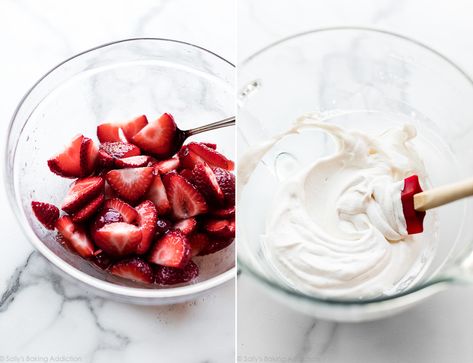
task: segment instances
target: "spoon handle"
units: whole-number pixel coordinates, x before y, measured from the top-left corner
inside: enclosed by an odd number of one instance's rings
[[[473,195],[473,178],[459,182],[431,189],[414,195],[414,208],[418,211],[424,211],[464,198]]]
[[[220,128],[231,126],[235,124],[235,116],[232,116],[219,121],[215,122],[202,126],[185,131],[186,137],[192,136],[199,133],[208,131]]]

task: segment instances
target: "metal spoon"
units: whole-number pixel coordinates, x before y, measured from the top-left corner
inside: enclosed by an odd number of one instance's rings
[[[176,153],[182,146],[184,142],[188,137],[193,136],[200,133],[213,130],[230,126],[235,125],[235,116],[232,116],[219,121],[215,122],[202,126],[197,127],[189,130],[180,130],[178,127],[176,130],[176,134],[175,139],[173,143],[173,147],[172,154]]]

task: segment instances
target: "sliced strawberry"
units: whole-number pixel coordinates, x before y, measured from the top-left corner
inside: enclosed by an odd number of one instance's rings
[[[204,144],[195,142],[192,142],[187,145],[190,151],[191,151],[206,161],[210,165],[214,167],[219,167],[228,170],[234,170],[234,162],[228,159],[223,155],[215,150],[209,147]]]
[[[142,233],[142,237],[140,242],[136,250],[136,254],[143,254],[147,252],[155,235],[157,219],[158,214],[155,205],[150,200],[146,200],[136,207],[136,212],[137,210],[139,216],[138,221],[138,225],[140,228]]]
[[[201,252],[205,250],[210,243],[210,240],[207,234],[203,233],[195,233],[190,236],[191,254],[192,257],[199,255]]]
[[[190,182],[191,182],[192,178],[192,169],[182,169],[179,173],[180,175]]]
[[[94,248],[93,244],[87,235],[84,229],[78,225],[74,224],[69,216],[63,216],[56,221],[56,227],[58,231],[63,237],[68,244],[78,253],[84,258],[91,257],[94,252]]]
[[[122,123],[121,126],[123,132],[128,140],[131,140],[133,136],[135,136],[139,131],[145,127],[148,123],[147,117],[145,115],[141,115],[129,121]]]
[[[180,162],[180,166],[185,169],[189,169],[192,170],[197,163],[201,163],[205,162],[205,160],[193,152],[189,149],[188,145],[184,145],[180,150],[178,153],[178,155]]]
[[[198,256],[202,256],[212,254],[221,250],[229,246],[233,243],[234,239],[235,238],[228,238],[214,237],[209,239],[209,242],[206,247],[205,247],[199,252]]]
[[[145,115],[141,115],[129,121],[121,123],[103,123],[97,127],[97,135],[101,143],[108,142],[126,142],[129,140],[145,126],[149,123]]]
[[[104,151],[114,158],[124,158],[133,156],[137,156],[141,154],[141,150],[136,146],[132,144],[124,142],[105,142],[100,145],[100,149]]]
[[[102,227],[94,232],[95,243],[103,250],[113,256],[125,256],[134,253],[141,239],[142,235],[140,228],[134,225],[122,222],[118,222],[114,223],[106,224]]]
[[[163,215],[168,213],[171,209],[170,205],[165,188],[160,175],[155,172],[155,176],[146,196],[146,198],[152,201],[155,205],[157,209],[158,215]]]
[[[208,208],[207,204],[204,198],[190,182],[175,172],[171,172],[163,176],[163,180],[171,206],[174,217],[178,219],[186,219],[207,212]]]
[[[235,214],[235,208],[233,205],[232,207],[224,208],[211,211],[211,215],[218,218],[224,218],[233,217]]]
[[[179,159],[177,156],[172,158],[165,160],[157,162],[154,166],[156,172],[158,172],[161,174],[165,174],[172,171],[177,169],[179,166]]]
[[[224,199],[224,195],[219,185],[216,177],[212,169],[205,163],[199,163],[194,166],[192,172],[191,183],[205,196],[208,201],[214,201],[218,203],[222,203]]]
[[[75,181],[70,188],[65,198],[61,208],[64,211],[71,214],[77,211],[103,191],[105,181],[102,177],[87,177]]]
[[[103,169],[109,169],[113,167],[114,165],[114,158],[110,155],[104,150],[103,149],[99,149],[97,159],[97,166]]]
[[[189,263],[182,269],[163,266],[158,266],[155,270],[155,283],[162,285],[171,285],[188,282],[196,278],[199,274],[199,269],[197,265],[193,261],[189,261]]]
[[[127,142],[126,137],[121,129],[119,124],[113,123],[102,123],[97,128],[97,137],[101,143],[112,142]]]
[[[178,231],[170,231],[157,241],[157,242],[152,249],[150,254],[149,261],[159,265],[178,268],[184,267],[190,261],[190,252],[191,250],[189,241],[185,235]]]
[[[197,226],[197,222],[195,218],[189,218],[180,221],[175,224],[174,227],[175,230],[179,230],[181,232],[185,235],[189,235],[190,234],[194,231]]]
[[[78,135],[73,138],[71,142],[63,151],[52,158],[48,160],[48,165],[50,170],[54,173],[61,176],[68,178],[72,178],[81,177],[83,174],[81,166],[81,152],[82,142],[85,136],[81,135]]]
[[[124,158],[121,158],[115,159],[115,165],[120,168],[130,168],[141,167],[145,166],[149,163],[150,159],[150,157],[145,155],[141,155],[137,156],[133,156]]]
[[[104,194],[100,193],[96,198],[91,201],[77,212],[73,214],[72,221],[75,223],[80,223],[88,219],[94,215],[98,210],[103,203],[104,201]]]
[[[228,206],[235,206],[235,175],[226,170],[219,168],[213,168],[213,170],[219,185],[224,195],[225,205]]]
[[[59,209],[55,206],[51,204],[36,201],[32,201],[31,205],[34,213],[39,222],[44,225],[47,229],[52,230],[55,228],[55,224],[59,216]]]
[[[177,133],[177,127],[172,116],[166,112],[156,120],[149,123],[132,138],[132,142],[142,149],[160,158],[166,158],[172,156],[177,150],[175,149]]]
[[[156,237],[161,237],[166,233],[172,228],[172,224],[168,219],[164,218],[159,218],[156,224]]]
[[[203,226],[204,230],[210,234],[208,235],[224,238],[235,238],[235,224],[234,220],[218,219],[212,219],[205,222]]]
[[[124,199],[131,202],[135,202],[143,196],[148,190],[153,180],[153,167],[142,167],[140,168],[136,168],[112,170],[107,173],[105,177],[108,183],[119,196]]]
[[[127,279],[131,280],[150,284],[154,282],[154,274],[152,269],[148,263],[139,258],[130,258],[132,259],[123,260],[112,265],[109,269],[110,272],[115,275]]]
[[[91,138],[84,137],[81,146],[80,161],[82,173],[83,176],[90,175],[95,169],[97,161],[98,152],[98,148]]]
[[[111,209],[116,211],[120,214],[122,218],[125,223],[133,223],[138,217],[138,212],[131,206],[127,203],[117,198],[113,198],[106,201],[104,205],[104,209]]]
[[[212,149],[216,150],[217,148],[217,144],[213,143],[203,142],[202,144]]]

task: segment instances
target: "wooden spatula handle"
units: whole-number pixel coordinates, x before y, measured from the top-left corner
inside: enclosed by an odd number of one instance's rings
[[[473,196],[473,178],[459,182],[439,187],[419,193],[414,196],[414,209],[418,211],[425,211],[469,196]]]

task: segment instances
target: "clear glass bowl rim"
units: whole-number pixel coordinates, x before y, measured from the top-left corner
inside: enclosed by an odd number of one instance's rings
[[[20,101],[15,110],[8,126],[5,146],[4,179],[8,199],[23,232],[32,245],[51,263],[73,279],[103,292],[118,296],[152,300],[162,298],[180,298],[199,294],[216,287],[234,278],[236,271],[235,266],[224,272],[207,280],[194,284],[172,288],[161,289],[157,288],[151,289],[130,287],[119,285],[93,277],[75,268],[64,261],[48,248],[43,243],[34,233],[29,226],[28,222],[24,219],[21,213],[19,203],[16,198],[14,185],[9,178],[14,167],[9,162],[9,151],[11,132],[18,113],[25,101],[36,87],[47,77],[57,69],[77,58],[95,51],[118,44],[145,41],[151,41],[171,43],[197,49],[217,58],[234,68],[234,64],[221,56],[203,47],[188,42],[165,38],[139,37],[118,40],[100,45],[81,52],[61,62],[40,77],[25,94]],[[14,140],[13,161],[15,157],[18,140]]]
[[[345,306],[356,305],[364,305],[389,301],[402,298],[420,291],[437,284],[449,284],[457,281],[455,276],[438,276],[429,280],[424,283],[417,285],[399,293],[387,296],[382,296],[370,298],[355,299],[349,298],[330,298],[319,295],[310,295],[290,289],[290,288],[272,281],[250,266],[237,254],[237,264],[241,271],[246,272],[251,276],[264,285],[288,296],[299,299],[318,304],[339,305]],[[421,42],[406,36],[386,30],[368,27],[356,26],[337,26],[333,27],[327,27],[309,30],[291,35],[271,43],[252,54],[239,63],[238,67],[243,67],[249,63],[255,58],[269,50],[281,44],[294,39],[308,35],[332,32],[357,31],[371,33],[395,38],[415,45],[425,50],[432,55],[438,57],[462,75],[467,82],[473,87],[473,80],[465,71],[444,55]],[[466,278],[460,280],[472,283],[471,279]]]

